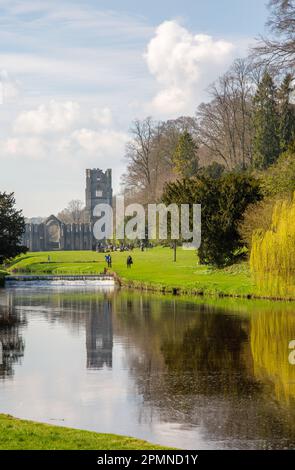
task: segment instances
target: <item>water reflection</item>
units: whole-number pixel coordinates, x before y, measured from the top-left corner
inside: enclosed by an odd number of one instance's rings
[[[0,379],[4,379],[12,376],[14,371],[13,368],[14,364],[20,361],[24,354],[24,342],[19,330],[25,324],[25,320],[9,305],[0,305]]]
[[[255,376],[264,381],[271,381],[274,387],[276,398],[281,402],[287,402],[294,405],[295,393],[295,366],[290,363],[288,358],[290,351],[288,348],[289,342],[295,338],[295,308],[291,305],[287,305],[281,304],[284,306],[270,306],[263,308],[255,315],[251,319],[251,349],[255,366]]]
[[[14,353],[15,375],[10,389],[0,386],[0,409],[18,416],[45,421],[60,417],[62,424],[100,431],[133,435],[168,445],[186,448],[293,448],[295,441],[294,399],[295,369],[288,361],[290,339],[295,339],[294,306],[290,304],[244,301],[193,302],[128,292],[96,291],[38,290],[32,289],[9,289],[0,293],[0,305],[9,304],[9,317],[13,324],[14,334],[10,329],[11,349]],[[17,358],[24,353],[22,336],[26,342],[25,356],[22,364],[18,364]],[[5,335],[0,323],[0,338]],[[6,359],[6,372],[10,368]]]
[[[112,304],[110,300],[106,299],[101,303],[99,303],[98,308],[94,311],[89,312],[86,318],[86,338],[87,360],[87,368],[94,369],[100,369],[106,366],[112,368],[113,331],[112,326]]]

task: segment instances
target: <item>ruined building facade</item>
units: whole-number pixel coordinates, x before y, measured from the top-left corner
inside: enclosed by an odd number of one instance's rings
[[[99,169],[86,169],[86,189],[85,193],[86,199],[85,203],[87,223],[75,224],[65,224],[53,215],[49,217],[43,222],[39,224],[26,224],[25,231],[22,242],[31,251],[75,250],[91,250],[96,248],[97,242],[93,236],[93,226],[95,222],[93,211],[96,205],[102,203],[112,205],[112,171],[109,169],[104,172]]]

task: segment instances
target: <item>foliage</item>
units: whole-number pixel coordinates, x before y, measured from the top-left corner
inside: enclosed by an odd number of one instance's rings
[[[243,218],[239,225],[239,232],[241,239],[245,244],[249,248],[251,248],[252,242],[252,237],[254,232],[259,229],[263,230],[267,230],[271,227],[272,215],[273,210],[276,200],[272,198],[267,198],[260,201],[249,205],[243,215]]]
[[[0,263],[6,259],[14,257],[21,253],[25,253],[28,249],[21,245],[21,238],[25,229],[25,221],[21,211],[15,208],[15,201],[13,193],[0,193]]]
[[[244,212],[248,205],[260,199],[261,197],[259,186],[259,182],[254,178],[245,174],[228,173],[223,175],[220,179],[215,179],[203,176],[190,180],[185,179],[174,183],[169,183],[166,187],[163,196],[163,202],[167,204],[174,203],[179,204],[201,204],[202,220],[202,239],[201,246],[198,253],[199,258],[202,263],[220,266],[233,262],[235,250],[241,247],[242,243],[238,230],[238,226]]]
[[[295,141],[293,145],[294,146],[290,146],[289,150],[281,155],[275,164],[268,168],[266,172],[261,172],[259,176],[260,176],[261,180],[262,190],[265,196],[272,197],[279,195],[292,195],[295,190]]]
[[[196,174],[198,167],[198,158],[197,154],[198,150],[198,147],[191,134],[187,131],[181,134],[172,159],[174,165],[174,169],[177,175],[183,178],[188,178],[193,176]]]
[[[278,92],[279,116],[279,126],[280,146],[282,152],[286,151],[290,145],[295,139],[295,106],[291,102],[291,96],[294,91],[293,78],[292,74],[287,74],[282,83],[280,88]]]
[[[279,126],[279,119],[276,106],[276,90],[273,79],[269,73],[266,71],[258,86],[256,94],[254,98],[253,125],[255,130],[254,141],[254,167],[263,169],[274,163],[278,158],[280,151]]]
[[[235,61],[229,70],[209,87],[210,101],[199,105],[195,118],[183,117],[165,122],[154,121],[150,118],[134,122],[131,131],[132,137],[126,148],[127,169],[123,179],[125,194],[130,200],[143,203],[159,201],[164,187],[167,182],[175,181],[176,175],[180,178],[191,177],[197,174],[217,178],[225,171],[246,171],[250,168],[263,171],[276,162],[280,154],[289,148],[295,135],[295,107],[292,101],[292,75],[287,74],[280,85],[281,76],[272,70],[266,70],[264,65],[260,67],[248,58]]]
[[[221,164],[215,161],[214,160],[211,164],[205,167],[199,169],[198,174],[199,176],[203,175],[211,178],[216,179],[220,178],[223,173],[224,173],[225,169],[224,165]]]
[[[258,231],[254,233],[250,261],[251,268],[261,289],[264,289],[263,282],[267,291],[271,290],[278,295],[295,294],[295,197],[295,193],[293,200],[283,200],[276,203],[273,211],[271,228],[266,231]]]

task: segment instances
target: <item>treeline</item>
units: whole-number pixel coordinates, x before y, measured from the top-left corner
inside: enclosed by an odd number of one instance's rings
[[[127,167],[122,181],[125,193],[131,200],[144,203],[157,202],[198,203],[202,205],[202,242],[199,254],[201,262],[222,265],[232,263],[251,249],[253,234],[258,230],[271,230],[273,209],[279,199],[290,199],[295,187],[295,83],[293,73],[295,69],[295,0],[272,0],[269,4],[270,14],[268,25],[271,30],[271,38],[261,38],[249,57],[235,61],[231,68],[209,88],[208,102],[202,104],[197,108],[195,116],[181,118],[164,122],[153,121],[151,117],[132,123],[131,138],[126,150]]]
[[[217,175],[224,171],[241,171],[266,169],[277,161],[280,155],[290,147],[295,137],[295,104],[291,101],[294,90],[294,82],[292,74],[288,72],[283,78],[267,69],[262,69],[248,59],[244,60],[237,60],[229,71],[210,87],[211,100],[207,103],[202,103],[198,108],[195,117],[184,117],[164,122],[154,121],[149,117],[141,121],[135,121],[131,129],[131,137],[126,150],[127,169],[122,181],[125,191],[132,197],[147,202],[156,201],[161,195],[165,184],[178,178],[188,178],[196,176],[209,167],[208,172]]]

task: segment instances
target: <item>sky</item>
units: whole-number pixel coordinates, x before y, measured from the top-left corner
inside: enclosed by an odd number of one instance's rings
[[[124,150],[130,136],[130,128],[133,120],[151,116],[155,119],[172,119],[182,115],[193,115],[198,105],[209,98],[205,89],[225,71],[235,58],[244,56],[253,40],[265,31],[267,12],[264,0],[151,0],[144,2],[124,0],[0,0],[0,191],[14,191],[18,207],[22,209],[26,217],[45,216],[58,213],[73,199],[84,200],[85,168],[112,168],[114,191],[120,189],[120,177],[125,169]]]

